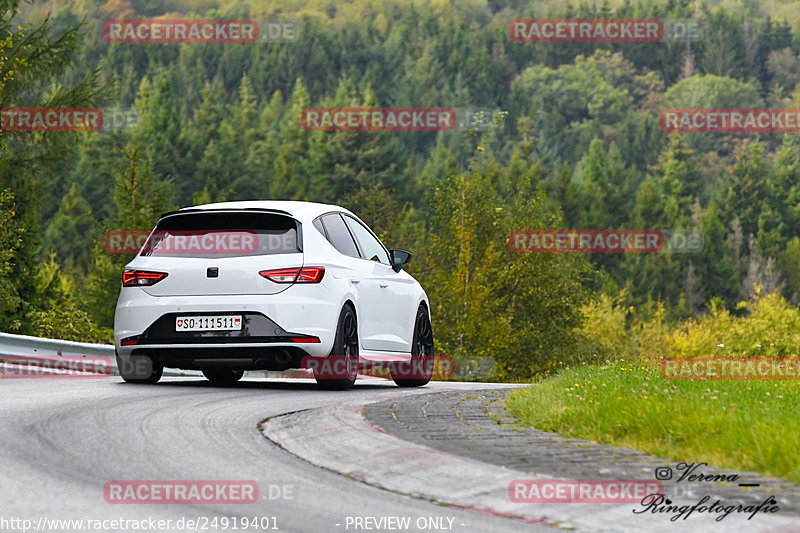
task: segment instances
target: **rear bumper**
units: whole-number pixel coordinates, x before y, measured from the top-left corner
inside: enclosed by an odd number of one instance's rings
[[[221,367],[248,370],[270,370],[275,371],[301,367],[302,362],[309,357],[306,351],[298,347],[283,347],[258,343],[251,345],[244,346],[220,345],[171,345],[156,347],[151,346],[133,347],[127,357],[119,356],[123,359],[127,359],[133,356],[148,356],[156,363],[166,367],[186,369],[203,369],[211,367]]]
[[[313,296],[311,291],[301,286],[293,286],[290,290],[274,295],[246,295],[153,297],[137,287],[122,288],[116,309],[115,320],[115,344],[118,355],[125,360],[132,354],[161,354],[167,363],[200,358],[207,359],[242,356],[256,360],[271,357],[279,347],[314,356],[326,356],[332,349],[341,303]],[[174,331],[175,317],[198,314],[224,315],[229,314],[243,315],[243,331],[191,333]],[[319,343],[302,342],[310,337],[318,337]],[[136,344],[123,345],[121,341],[133,338]]]

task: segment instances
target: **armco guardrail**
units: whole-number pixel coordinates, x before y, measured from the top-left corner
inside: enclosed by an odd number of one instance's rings
[[[41,356],[82,356],[109,357],[113,359],[115,354],[113,345],[95,344],[51,339],[4,333],[0,333],[0,355]]]
[[[15,360],[22,360],[29,365],[35,365],[38,360],[42,366],[52,366],[61,359],[73,361],[79,358],[102,360],[113,373],[117,373],[114,345],[97,344],[67,341],[4,333],[0,333],[0,362],[7,362],[13,365]],[[195,371],[181,371],[173,369],[165,369],[164,375],[183,376],[194,376],[201,374]]]

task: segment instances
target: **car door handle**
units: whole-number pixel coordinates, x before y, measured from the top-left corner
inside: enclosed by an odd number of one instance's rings
[[[379,283],[379,286],[382,288],[386,288],[388,287],[388,283],[381,283],[383,282]]]
[[[361,281],[357,279],[352,279],[349,281],[353,284],[357,284]]]

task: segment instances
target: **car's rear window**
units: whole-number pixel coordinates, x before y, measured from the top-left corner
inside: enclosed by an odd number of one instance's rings
[[[214,257],[229,257],[294,253],[301,251],[298,242],[297,222],[289,216],[270,213],[216,213],[191,213],[171,215],[161,220],[142,248],[141,255],[146,256]]]

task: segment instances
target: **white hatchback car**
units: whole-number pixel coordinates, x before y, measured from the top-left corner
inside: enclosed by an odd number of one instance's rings
[[[402,269],[412,255],[402,250],[387,250],[371,230],[355,215],[342,207],[306,202],[280,201],[245,201],[202,205],[164,214],[136,257],[126,266],[115,315],[115,345],[120,373],[126,382],[156,383],[165,367],[201,370],[212,383],[225,384],[238,381],[246,370],[311,369],[321,387],[340,389],[352,387],[359,370],[373,366],[385,366],[398,386],[420,386],[429,383],[433,369],[433,337],[427,296],[419,283]]]

